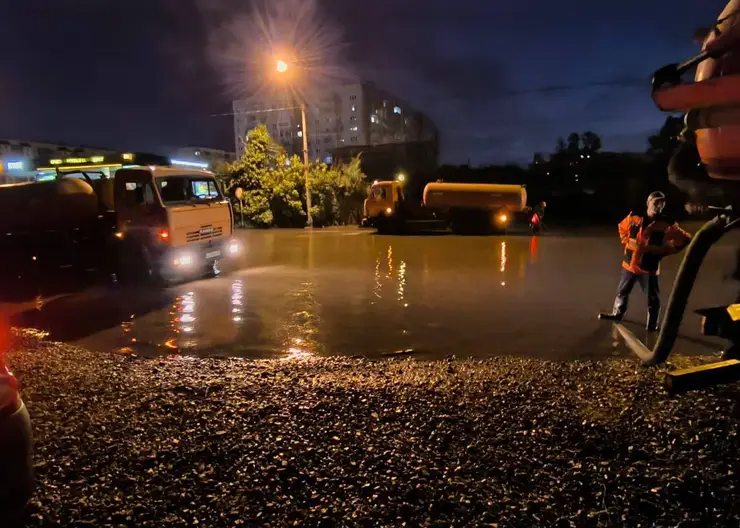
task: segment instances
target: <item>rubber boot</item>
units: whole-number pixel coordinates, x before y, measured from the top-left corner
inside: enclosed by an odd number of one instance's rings
[[[621,322],[623,316],[624,315],[617,312],[605,313],[607,312],[600,312],[598,318],[601,320],[608,320],[612,321]]]
[[[648,309],[648,311],[646,327],[649,332],[657,332],[659,329],[659,324],[660,310],[652,310]]]

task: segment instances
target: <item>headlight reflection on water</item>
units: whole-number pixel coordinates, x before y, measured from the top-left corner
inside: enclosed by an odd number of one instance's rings
[[[231,286],[231,310],[233,322],[239,324],[243,321],[242,315],[243,307],[243,284],[242,280],[235,280]]]

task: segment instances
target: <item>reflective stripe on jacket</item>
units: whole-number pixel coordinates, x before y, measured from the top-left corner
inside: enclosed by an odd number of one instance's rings
[[[620,238],[624,248],[623,268],[633,273],[641,275],[658,275],[660,261],[664,256],[677,253],[686,247],[691,239],[691,235],[679,227],[677,223],[671,223],[661,217],[651,219],[630,213],[618,226]]]

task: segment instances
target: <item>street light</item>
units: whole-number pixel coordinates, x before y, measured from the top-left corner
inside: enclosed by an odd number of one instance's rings
[[[406,179],[406,175],[402,172],[398,174],[396,178],[399,183],[404,183]]]
[[[304,171],[307,211],[307,228],[313,228],[313,222],[311,214],[311,197],[309,183],[309,161],[306,112],[305,103],[301,101],[300,106],[301,110],[303,151]],[[287,72],[289,66],[288,63],[279,59],[276,62],[276,69],[278,73],[283,74]]]

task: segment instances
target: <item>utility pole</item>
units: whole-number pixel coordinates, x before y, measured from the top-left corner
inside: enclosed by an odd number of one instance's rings
[[[306,204],[307,210],[307,228],[313,228],[313,222],[311,214],[311,194],[309,180],[309,155],[308,146],[307,129],[306,108],[305,103],[301,103],[302,134],[303,144],[304,177],[305,179]]]

